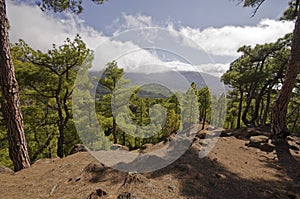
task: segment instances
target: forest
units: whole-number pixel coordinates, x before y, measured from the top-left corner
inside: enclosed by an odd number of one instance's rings
[[[167,91],[154,85],[145,87],[126,87],[118,90],[119,94],[114,92],[117,86],[129,84],[130,80],[123,77],[124,69],[120,67],[116,61],[108,62],[104,71],[99,71],[102,75],[99,81],[95,84],[92,76],[87,86],[84,95],[91,95],[88,90],[96,87],[95,105],[98,120],[104,132],[90,132],[87,125],[83,127],[88,133],[81,136],[77,134],[72,115],[71,100],[77,72],[81,66],[87,72],[91,65],[93,53],[81,39],[79,35],[73,40],[67,38],[63,46],[55,46],[46,53],[33,49],[22,40],[16,44],[10,45],[17,78],[20,86],[20,96],[30,159],[33,162],[41,158],[63,157],[68,155],[73,146],[83,141],[92,150],[109,149],[110,144],[101,139],[100,133],[105,134],[111,142],[125,146],[132,150],[137,149],[148,143],[155,144],[166,139],[172,134],[184,129],[189,122],[202,124],[202,129],[213,120],[217,121],[215,125],[228,129],[251,127],[270,128],[270,122],[271,106],[281,87],[290,53],[290,48],[292,35],[289,34],[275,42],[262,45],[240,47],[239,51],[243,54],[230,65],[230,69],[222,76],[221,80],[230,87],[226,97],[226,118],[219,118],[217,114],[211,114],[212,107],[220,112],[225,111],[225,107],[221,107],[224,96],[211,95],[208,87],[197,88],[196,84],[192,82],[189,90],[185,93]],[[131,118],[122,117],[117,124],[113,116],[111,102],[115,95],[126,95],[126,93],[133,93],[130,97],[129,105],[132,124],[127,120]],[[288,127],[291,132],[298,132],[300,127],[298,121],[300,116],[299,103],[299,80],[293,91],[287,114]],[[13,168],[8,152],[7,133],[5,127],[5,122],[1,114],[1,164]],[[153,126],[146,128],[150,123],[150,119],[161,118],[164,113],[158,109],[149,109],[158,103],[166,110],[166,120],[163,126],[158,123],[152,123]],[[124,126],[139,137],[127,134],[117,126]],[[152,137],[151,133],[152,129],[163,129]],[[197,96],[197,101],[191,101],[191,92]],[[117,106],[123,106],[121,100]],[[183,119],[189,119],[192,121],[180,121]],[[184,100],[183,106],[178,102]]]
[[[297,133],[300,129],[299,120],[300,114],[299,105],[300,85],[297,64],[299,65],[299,32],[298,17],[294,34],[290,33],[272,43],[260,44],[253,46],[241,46],[237,51],[242,55],[230,64],[229,70],[221,76],[221,81],[230,87],[228,93],[218,96],[212,95],[208,87],[199,88],[193,81],[186,92],[168,93],[158,87],[130,87],[130,79],[123,78],[124,70],[116,61],[112,60],[105,66],[101,77],[95,85],[92,77],[81,86],[86,89],[78,96],[91,96],[90,89],[96,89],[95,101],[88,102],[89,106],[95,106],[98,121],[103,131],[95,132],[90,124],[81,127],[87,131],[86,135],[78,135],[74,122],[72,104],[72,96],[74,92],[74,84],[78,71],[88,73],[92,65],[93,51],[89,50],[79,34],[74,38],[66,38],[64,44],[60,46],[53,44],[53,48],[45,52],[31,47],[23,39],[14,44],[4,44],[9,40],[3,36],[8,27],[5,16],[1,16],[1,46],[5,53],[10,53],[16,79],[19,86],[17,92],[20,100],[21,120],[25,120],[23,125],[25,134],[29,158],[32,163],[41,158],[65,157],[69,155],[72,148],[75,144],[84,143],[93,150],[108,149],[112,143],[125,146],[130,150],[140,149],[146,143],[154,144],[166,140],[170,135],[189,128],[194,124],[199,124],[204,129],[205,125],[212,124],[228,129],[253,128],[266,128],[276,134],[286,136],[291,133]],[[22,169],[14,165],[13,145],[14,139],[23,142],[10,134],[10,115],[6,90],[5,74],[1,72],[1,86],[2,90],[0,98],[1,103],[0,124],[0,164],[18,170]],[[73,5],[56,4],[49,1],[42,1],[41,6],[43,10],[52,9],[56,12],[62,12],[69,9],[76,13],[82,12],[80,1]],[[292,1],[289,8],[284,14],[281,20],[293,20],[299,16],[299,1]],[[121,114],[125,104],[115,96],[133,92],[129,101],[129,114]],[[246,6],[254,7],[258,9],[264,1],[241,1]],[[75,113],[83,118],[88,117],[88,109]],[[140,137],[134,137],[123,130],[138,133]],[[162,129],[154,135],[150,134],[153,129]],[[103,135],[109,139],[110,143],[104,142]],[[283,126],[277,116],[281,118],[284,114]],[[224,111],[226,116],[223,120],[220,116]],[[157,104],[161,105],[165,111],[161,111]],[[114,115],[114,108],[118,109],[118,114]],[[2,12],[5,7],[1,0]],[[2,59],[0,67],[4,67]],[[104,1],[94,1],[100,4]],[[110,106],[112,101],[116,106]],[[219,111],[212,114],[212,110]],[[166,121],[159,121],[164,117]]]

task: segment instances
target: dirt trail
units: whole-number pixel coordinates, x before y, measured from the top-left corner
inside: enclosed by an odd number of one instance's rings
[[[265,152],[258,148],[245,146],[249,141],[232,136],[220,138],[216,145],[207,157],[199,158],[199,151],[205,144],[205,140],[197,138],[187,152],[172,164],[162,169],[149,173],[141,174],[127,173],[111,169],[101,164],[92,156],[88,152],[83,152],[72,155],[62,159],[45,159],[37,161],[31,168],[23,170],[14,174],[0,174],[0,198],[98,198],[300,198],[300,183],[296,181],[300,176],[294,176],[289,174],[286,167],[292,168],[298,166],[281,164],[277,156],[275,149],[271,152]],[[297,162],[300,162],[299,148],[300,138],[295,136],[289,138],[290,150],[291,157]]]

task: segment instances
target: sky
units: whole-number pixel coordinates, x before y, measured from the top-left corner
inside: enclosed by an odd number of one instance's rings
[[[254,17],[251,17],[254,8],[244,8],[235,1],[231,0],[190,0],[186,1],[172,0],[124,0],[120,1],[114,0],[107,1],[102,5],[96,5],[90,1],[85,0],[83,4],[84,10],[82,14],[76,15],[71,13],[57,14],[49,12],[43,12],[35,5],[34,1],[7,0],[7,12],[10,23],[10,41],[14,43],[21,38],[27,42],[31,47],[45,51],[52,47],[53,43],[59,45],[68,37],[72,38],[79,33],[87,46],[95,51],[95,58],[92,69],[98,70],[104,67],[107,62],[117,60],[118,64],[129,71],[144,72],[158,72],[164,70],[189,70],[209,73],[216,76],[220,76],[229,68],[229,64],[239,56],[237,49],[244,45],[252,45],[273,42],[293,30],[295,23],[278,21],[288,4],[288,0],[268,0],[263,4]]]

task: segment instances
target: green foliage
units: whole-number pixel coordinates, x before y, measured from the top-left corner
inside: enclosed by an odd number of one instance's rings
[[[22,101],[22,106],[24,114],[25,126],[26,132],[31,132],[27,137],[31,159],[34,160],[41,157],[50,157],[56,148],[60,156],[67,155],[73,144],[80,142],[76,133],[76,130],[72,121],[71,104],[71,97],[73,90],[73,85],[79,68],[84,67],[86,60],[92,61],[92,53],[77,34],[73,42],[68,37],[62,46],[57,47],[53,44],[53,48],[46,53],[30,48],[22,39],[12,50],[13,52],[16,71],[20,86],[20,93]],[[54,141],[59,136],[57,146]]]
[[[6,126],[4,120],[2,116],[2,112],[0,112],[0,164],[10,168],[13,169],[13,164],[9,157],[8,144],[7,131],[5,127]],[[1,94],[0,93],[0,103],[2,98]],[[1,107],[1,102],[0,104],[0,109]]]
[[[204,129],[204,126],[207,121],[207,118],[211,118],[211,109],[212,101],[210,92],[208,87],[207,86],[202,88],[197,92],[199,107],[199,122],[203,121],[202,122],[202,129]]]
[[[292,20],[296,19],[299,8],[299,0],[293,0],[289,2],[289,6],[287,10],[286,10],[281,18],[281,20]]]
[[[232,88],[228,95],[227,112],[225,124],[226,127],[234,128],[238,125],[240,113],[244,126],[265,126],[269,125],[270,119],[269,120],[270,115],[271,103],[280,89],[284,78],[286,65],[287,65],[290,53],[290,49],[292,34],[288,34],[284,37],[279,39],[275,42],[261,45],[256,45],[255,47],[245,46],[238,49],[243,54],[231,64],[229,69],[222,77],[222,81],[226,84],[230,85]],[[290,105],[289,112],[294,114],[290,115],[289,125],[293,130],[298,126],[293,124],[297,121],[297,98],[296,90],[294,90],[294,96]],[[241,107],[238,106],[241,101]],[[295,114],[296,116],[291,116]]]
[[[40,8],[44,11],[48,10],[52,10],[55,12],[63,12],[69,10],[74,13],[76,14],[80,14],[83,10],[82,4],[82,0],[38,0],[37,3]],[[103,0],[93,0],[91,1],[97,4],[101,4],[105,1]]]

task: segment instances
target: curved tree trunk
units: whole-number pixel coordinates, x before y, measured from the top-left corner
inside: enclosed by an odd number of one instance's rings
[[[295,85],[297,76],[299,72],[300,68],[300,26],[299,22],[300,18],[300,9],[299,9],[294,31],[293,34],[293,38],[291,48],[291,53],[287,68],[285,79],[282,87],[272,108],[271,119],[271,131],[274,138],[283,138],[288,135],[288,131],[287,126],[286,117],[288,106],[292,93],[292,91]]]
[[[28,154],[27,145],[23,125],[23,119],[21,111],[20,104],[19,94],[17,81],[15,77],[14,64],[13,66],[9,44],[8,29],[7,30],[8,25],[6,15],[6,9],[4,0],[0,0],[0,60],[0,83],[3,99],[2,106],[2,110],[3,114],[8,130],[9,152],[10,157],[13,162],[14,166],[14,170],[17,171],[30,166],[30,162]]]

